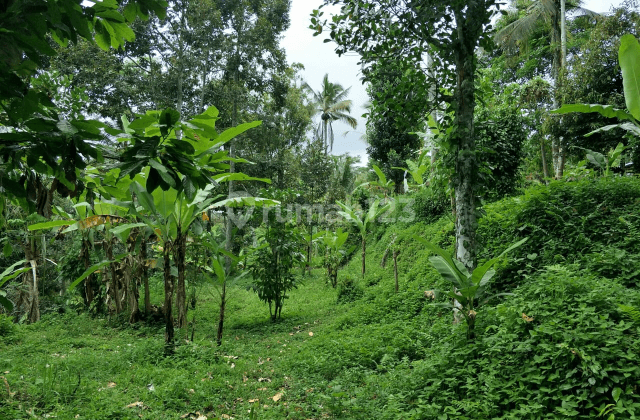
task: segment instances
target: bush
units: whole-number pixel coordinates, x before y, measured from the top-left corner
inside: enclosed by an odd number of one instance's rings
[[[419,221],[427,223],[432,223],[436,221],[446,213],[451,211],[451,203],[448,197],[438,192],[434,192],[431,188],[423,188],[408,197],[414,200],[412,208],[415,215],[416,221]]]
[[[631,177],[617,177],[571,182],[556,181],[550,184],[529,189],[522,197],[503,200],[485,207],[486,216],[479,221],[478,239],[482,247],[479,256],[481,260],[497,254],[513,243],[525,237],[529,237],[529,241],[511,255],[510,262],[501,268],[495,282],[503,289],[513,287],[524,274],[530,274],[543,267],[559,263],[570,264],[582,260],[585,255],[598,252],[605,247],[613,247],[631,254],[638,254],[640,250],[640,179]]]
[[[614,404],[615,418],[635,418],[640,412],[640,396],[637,392],[640,370],[636,356],[640,350],[640,337],[634,333],[639,328],[624,320],[617,304],[623,302],[635,305],[640,301],[640,293],[635,290],[631,292],[615,281],[599,278],[574,266],[554,266],[540,273],[518,289],[518,295],[493,308],[488,308],[478,324],[478,331],[485,331],[473,342],[465,342],[460,329],[451,335],[456,326],[436,324],[431,330],[433,337],[441,337],[424,360],[414,362],[411,370],[405,371],[389,398],[391,413],[404,413],[401,417],[409,419],[438,419],[445,412],[458,419],[594,419],[605,405]]]
[[[352,277],[348,275],[344,275],[339,282],[337,290],[337,303],[342,304],[356,301],[357,300],[362,297],[363,293],[362,289],[359,287]]]
[[[11,343],[16,339],[18,327],[14,323],[12,319],[9,315],[0,314],[0,337],[4,343]]]

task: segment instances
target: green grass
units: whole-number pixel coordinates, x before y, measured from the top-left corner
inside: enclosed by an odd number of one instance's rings
[[[47,316],[41,323],[19,327],[19,339],[13,344],[0,344],[0,367],[14,396],[0,400],[0,418],[29,418],[31,413],[40,417],[46,415],[62,418],[119,418],[175,419],[190,412],[199,412],[211,418],[225,414],[237,418],[251,418],[251,409],[260,418],[308,418],[322,415],[323,410],[311,395],[322,390],[295,371],[288,359],[314,345],[314,341],[328,333],[328,323],[344,309],[334,306],[336,291],[325,286],[323,279],[312,276],[286,300],[281,322],[270,322],[267,308],[254,293],[239,287],[230,288],[224,343],[219,347],[214,343],[218,316],[217,301],[203,288],[196,310],[189,313],[189,319],[196,318],[195,342],[185,340],[186,330],[176,334],[180,337],[174,356],[163,356],[163,326],[125,326],[121,323],[74,313]],[[141,407],[131,408],[126,406],[141,402]]]
[[[315,270],[285,302],[281,322],[271,323],[267,306],[242,283],[230,288],[223,346],[215,345],[219,301],[213,287],[199,287],[197,309],[189,312],[189,320],[195,319],[195,341],[187,342],[190,331],[180,331],[175,355],[164,357],[163,325],[127,324],[125,320],[93,318],[83,313],[49,314],[39,324],[13,327],[0,317],[0,374],[6,378],[11,396],[0,382],[0,419],[48,418],[123,419],[158,419],[197,418],[197,413],[213,418],[260,419],[536,419],[594,419],[608,404],[616,419],[640,418],[640,368],[636,360],[640,350],[640,324],[630,315],[640,307],[639,271],[640,233],[637,216],[639,188],[637,179],[576,184],[554,184],[550,189],[534,188],[522,197],[491,204],[480,223],[483,259],[495,255],[525,234],[531,236],[530,248],[502,263],[493,286],[498,292],[506,288],[516,295],[498,298],[478,311],[476,341],[467,341],[464,324],[453,324],[451,312],[430,304],[423,291],[448,287],[430,265],[426,251],[412,238],[415,233],[451,250],[453,241],[452,222],[447,216],[430,224],[379,226],[368,238],[367,275],[361,278],[359,249],[338,276],[354,281],[338,305],[337,290],[327,287],[322,270]],[[379,262],[393,234],[403,249],[398,260],[400,291],[395,294],[392,261],[382,268]],[[575,215],[560,224],[556,209],[575,209]],[[153,282],[154,303],[161,304],[162,284]],[[583,240],[584,248],[567,248]]]

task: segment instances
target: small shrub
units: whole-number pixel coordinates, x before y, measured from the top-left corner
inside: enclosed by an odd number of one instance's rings
[[[411,209],[415,215],[416,221],[422,221],[428,223],[432,223],[436,221],[446,213],[450,212],[451,204],[449,198],[444,195],[434,191],[430,188],[422,188],[409,198],[414,199]]]
[[[13,322],[11,317],[4,314],[0,314],[0,337],[3,341],[8,343],[13,341],[17,334],[17,326]]]
[[[363,293],[362,289],[358,286],[352,277],[346,274],[340,281],[338,285],[337,292],[337,303],[342,304],[356,301],[357,300],[362,297]]]

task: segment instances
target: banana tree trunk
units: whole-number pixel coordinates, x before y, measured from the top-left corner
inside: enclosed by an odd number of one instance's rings
[[[178,316],[178,328],[187,328],[187,314],[186,295],[185,272],[186,246],[186,234],[182,232],[181,227],[178,225],[177,238],[174,245],[175,255],[174,253],[178,272],[178,282],[176,294],[176,300]]]
[[[24,316],[28,323],[34,323],[40,320],[39,297],[37,270],[37,266],[36,259],[38,255],[35,241],[30,237],[24,245],[25,258],[28,267],[32,268],[23,274],[23,285],[24,291],[20,291],[16,306],[16,312],[20,312],[24,304]]]
[[[139,290],[138,285],[139,277],[133,274],[139,270],[135,270],[135,246],[136,242],[133,233],[128,242],[128,254],[124,261],[125,265],[124,270],[125,285],[127,289],[127,299],[130,312],[129,322],[134,323],[138,321],[140,316],[139,305]]]
[[[83,299],[85,306],[89,307],[93,301],[94,297],[93,280],[93,274],[91,274],[84,280]],[[90,266],[90,242],[83,231],[82,243],[81,248],[80,258],[82,261],[86,271]]]
[[[109,265],[110,278],[111,282],[111,288],[113,295],[115,310],[116,314],[118,314],[122,311],[120,294],[119,285],[119,279],[117,273],[117,268],[115,262],[111,262]],[[107,237],[104,242],[105,244],[105,253],[108,260],[111,261],[113,260],[113,238]]]
[[[140,276],[144,285],[145,294],[144,298],[145,316],[148,317],[151,312],[150,292],[149,285],[148,271],[147,260],[147,240],[143,237],[140,244],[139,260],[139,264]]]
[[[366,268],[366,237],[364,236],[362,236],[362,277],[364,280]]]
[[[226,280],[222,283],[221,300],[220,305],[219,318],[217,334],[217,343],[219,347],[222,343],[224,323],[226,304]]]
[[[174,331],[172,311],[172,305],[174,284],[174,280],[171,274],[170,253],[170,247],[171,245],[165,242],[163,250],[164,274],[164,288],[165,296],[163,312],[164,312],[165,324],[165,351],[170,354],[173,350],[174,336]]]

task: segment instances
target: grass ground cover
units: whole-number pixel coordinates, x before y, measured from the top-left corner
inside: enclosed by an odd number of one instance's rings
[[[432,223],[378,227],[370,237],[366,277],[362,279],[358,254],[339,273],[343,287],[330,288],[322,272],[316,269],[286,301],[281,322],[271,323],[266,305],[244,283],[232,286],[223,346],[215,345],[218,300],[210,286],[200,286],[196,309],[189,312],[189,320],[195,319],[195,338],[190,341],[191,330],[179,332],[180,339],[174,356],[164,357],[163,325],[127,324],[124,320],[95,318],[68,310],[63,314],[49,314],[40,324],[13,326],[0,319],[0,373],[7,382],[0,384],[0,418],[174,419],[178,418],[295,419],[595,419],[632,419],[640,417],[640,368],[637,362],[640,351],[640,319],[625,308],[640,308],[640,293],[634,273],[640,266],[633,257],[640,253],[640,235],[637,228],[638,182],[625,180],[551,186],[550,190],[534,189],[522,197],[490,205],[481,223],[486,255],[495,255],[526,232],[535,246],[502,264],[493,287],[498,291],[509,289],[515,295],[495,300],[478,312],[476,340],[467,341],[464,324],[453,324],[451,313],[434,305],[425,291],[447,287],[428,262],[428,253],[411,237],[417,233],[444,248],[452,246],[452,221],[446,216]],[[392,264],[381,267],[381,258],[393,237],[402,248],[398,263],[400,289],[395,294]],[[574,216],[569,226],[558,222],[558,209]],[[567,236],[587,246],[566,248]],[[161,284],[154,284],[154,301],[160,304]]]

